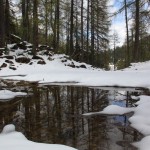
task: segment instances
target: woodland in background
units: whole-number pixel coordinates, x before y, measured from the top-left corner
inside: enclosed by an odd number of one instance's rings
[[[117,66],[121,68],[129,66],[131,62],[136,62],[148,60],[150,59],[150,37],[148,33],[150,10],[146,8],[148,8],[149,4],[149,0],[121,0],[122,7],[114,14],[110,14],[108,11],[111,6],[107,6],[108,0],[18,0],[18,3],[14,3],[14,0],[0,0],[0,48],[6,47],[6,44],[13,42],[12,41],[10,36],[14,34],[20,37],[23,41],[27,41],[33,44],[32,53],[34,56],[38,50],[39,44],[48,45],[50,49],[57,53],[64,53],[68,55],[72,58],[78,61],[82,61],[90,64],[94,66],[103,68],[107,68],[109,63],[112,62]],[[117,41],[117,37],[118,36],[114,35],[110,38],[108,34],[111,21],[111,16],[118,15],[116,14],[124,12],[125,16],[126,30],[126,41],[122,47],[116,47]],[[109,50],[109,44],[110,40],[113,40],[113,49]],[[132,20],[132,26],[129,27],[129,20]]]

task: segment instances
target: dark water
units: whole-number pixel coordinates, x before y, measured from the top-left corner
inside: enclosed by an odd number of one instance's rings
[[[99,116],[83,117],[82,114],[84,113],[91,112],[100,111],[104,108],[110,104],[115,104],[126,107],[134,106],[135,101],[131,100],[131,95],[138,95],[143,93],[143,91],[134,91],[134,89],[120,89],[96,88],[84,87],[62,86],[35,86],[29,87],[19,87],[9,89],[15,91],[20,91],[27,92],[28,96],[20,98],[15,98],[10,101],[0,102],[0,132],[4,125],[12,123],[16,126],[17,130],[21,132],[30,140],[38,142],[51,143],[56,143],[63,144],[74,147],[80,150],[134,150],[130,143],[141,139],[142,137],[140,134],[129,126],[128,118],[132,115],[130,114],[123,116]]]

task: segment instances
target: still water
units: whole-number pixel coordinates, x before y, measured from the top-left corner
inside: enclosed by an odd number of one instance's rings
[[[134,106],[135,100],[131,99],[131,95],[138,95],[143,93],[143,91],[132,89],[119,89],[94,87],[79,87],[75,86],[53,85],[44,85],[42,86],[35,86],[19,87],[11,88],[8,90],[16,91],[20,91],[27,92],[29,96],[21,97],[22,98],[17,97],[10,101],[0,102],[0,132],[5,125],[10,123],[15,125],[17,130],[21,132],[30,140],[38,142],[49,143],[56,143],[63,144],[74,147],[80,150],[134,150],[136,149],[129,144],[142,138],[143,137],[139,133],[130,127],[129,124],[128,119],[132,114],[121,116],[108,116],[104,115],[102,116],[98,115],[86,117],[82,115],[83,113],[100,111],[104,108],[110,104],[114,104],[126,107]]]

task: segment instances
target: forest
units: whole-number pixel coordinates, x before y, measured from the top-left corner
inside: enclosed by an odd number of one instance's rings
[[[150,61],[150,0],[0,0],[0,150],[106,150],[150,150]]]
[[[130,65],[131,62],[136,62],[145,61],[150,59],[150,44],[149,27],[150,19],[149,0],[120,0],[120,8],[113,13],[109,13],[113,6],[108,5],[109,0],[40,0],[0,0],[0,48],[7,50],[7,44],[13,43],[14,35],[18,36],[22,39],[20,40],[29,42],[33,44],[32,49],[32,55],[36,55],[37,51],[39,51],[39,45],[45,46],[51,51],[55,53],[63,53],[68,55],[76,61],[85,62],[97,67],[104,68],[108,68],[109,63],[113,63],[114,65],[118,66],[118,69],[124,68]],[[117,34],[109,35],[112,18],[122,13],[124,16],[124,21],[126,25],[126,38],[122,46],[117,47]],[[113,44],[112,48],[109,47],[110,40]]]

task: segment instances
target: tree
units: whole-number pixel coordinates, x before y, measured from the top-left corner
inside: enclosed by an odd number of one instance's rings
[[[134,49],[133,53],[134,53],[133,61],[136,62],[139,60],[139,52],[140,54],[139,49],[139,33],[140,35],[139,31],[139,27],[140,21],[139,22],[140,18],[140,10],[139,9],[140,5],[139,7],[140,0],[136,0],[135,2],[136,10],[135,15],[136,13],[135,18],[135,36]]]
[[[5,45],[5,10],[4,12],[5,9],[4,0],[0,0],[0,48],[3,48]]]
[[[114,48],[113,52],[114,52],[113,56],[114,56],[113,60],[114,66],[114,72],[116,69],[116,61],[117,63],[116,54],[116,45],[119,41],[118,40],[118,35],[116,31],[114,31],[113,36],[113,44]]]
[[[22,0],[22,25],[23,31],[22,36],[23,40],[28,41],[29,41],[29,8],[30,0]]]
[[[84,37],[83,33],[84,35],[83,31],[84,33],[83,24],[83,11],[84,7],[83,6],[84,2],[85,1],[81,0],[81,60],[83,60],[82,56],[83,58],[84,45],[83,46],[84,42],[84,41],[83,37],[84,39],[83,35]]]
[[[35,57],[38,46],[38,11],[37,13],[38,9],[38,0],[33,0],[33,54]]]
[[[69,54],[72,55],[74,51],[73,37],[74,25],[74,0],[71,0],[71,10],[70,14],[71,12],[70,17],[70,48],[69,46],[70,51],[69,49]]]
[[[129,66],[130,62],[130,58],[129,45],[129,35],[128,22],[128,18],[127,5],[127,0],[124,0],[125,11],[125,15],[126,29],[126,38],[127,40],[126,44],[127,42],[126,55],[126,67]]]

